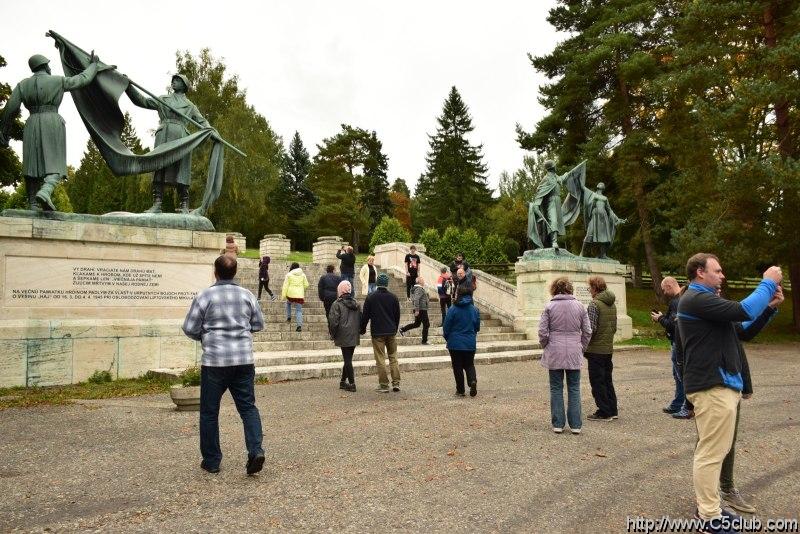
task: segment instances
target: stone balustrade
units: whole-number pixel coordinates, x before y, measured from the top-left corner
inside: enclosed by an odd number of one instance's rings
[[[329,264],[338,265],[339,261],[336,257],[336,253],[340,250],[342,246],[349,244],[338,236],[320,236],[312,246],[312,262],[315,264],[325,265]]]
[[[259,247],[259,257],[269,256],[273,260],[286,259],[290,252],[291,241],[282,234],[267,234],[260,240]]]

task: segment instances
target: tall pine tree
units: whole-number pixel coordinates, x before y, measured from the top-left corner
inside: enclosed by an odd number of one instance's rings
[[[487,168],[482,159],[482,145],[472,145],[466,137],[474,130],[469,110],[454,85],[444,103],[442,114],[437,118],[438,126],[435,134],[429,136],[429,151],[426,159],[427,167],[417,184],[415,191],[415,213],[414,224],[419,230],[430,227],[442,230],[448,226],[481,226],[481,214],[492,204],[492,194],[487,182]]]
[[[311,166],[309,177],[309,185],[319,202],[312,212],[303,219],[302,225],[317,236],[332,232],[347,238],[355,247],[369,243],[369,234],[380,221],[383,216],[392,214],[392,204],[390,199],[387,175],[388,159],[382,150],[382,144],[375,133],[344,124],[340,133],[324,140]]]
[[[302,141],[298,131],[294,135],[290,142],[287,153],[284,154],[280,181],[274,193],[274,199],[281,208],[286,219],[285,225],[287,235],[297,250],[310,250],[311,242],[310,234],[300,224],[300,220],[312,210],[316,204],[317,200],[308,186],[307,180],[311,164],[311,158]]]
[[[18,182],[22,179],[22,165],[15,151],[9,147],[4,147],[0,146],[0,186],[16,186]],[[10,97],[12,90],[11,85],[0,81],[0,117],[4,111],[3,107]],[[10,139],[21,141],[24,124],[17,117],[9,133]],[[4,58],[0,55],[0,68],[5,67],[7,64]]]

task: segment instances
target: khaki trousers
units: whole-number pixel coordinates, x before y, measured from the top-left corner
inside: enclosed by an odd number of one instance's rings
[[[698,438],[693,461],[693,480],[700,519],[708,520],[721,515],[719,480],[723,461],[733,444],[737,407],[741,396],[740,392],[721,386],[717,386],[710,389],[688,394],[687,397],[694,406],[695,419],[698,433]]]
[[[400,374],[397,356],[397,344],[395,335],[386,335],[388,336],[372,337],[372,346],[378,372],[379,385],[388,389],[389,385],[385,361],[388,353],[388,357],[390,364],[390,369],[392,380],[392,386],[399,386],[400,382]]]

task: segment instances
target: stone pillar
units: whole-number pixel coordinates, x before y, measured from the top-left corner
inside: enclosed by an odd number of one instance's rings
[[[538,339],[538,327],[542,311],[551,298],[549,291],[552,281],[558,277],[565,276],[573,283],[575,297],[586,306],[591,300],[588,283],[589,276],[598,275],[604,278],[608,287],[616,296],[617,318],[617,329],[615,340],[623,340],[632,338],[632,320],[627,314],[625,277],[627,266],[614,261],[577,257],[570,254],[562,258],[552,255],[538,259],[522,259],[515,264],[515,272],[517,276],[517,312],[515,322],[515,328],[528,334],[529,339]]]
[[[246,248],[246,238],[241,233],[237,232],[228,232],[225,236],[233,236],[235,244],[239,247],[239,256],[244,255]]]
[[[282,234],[266,234],[260,242],[259,247],[259,257],[268,256],[274,260],[287,258],[290,252],[291,241]]]
[[[338,236],[320,236],[312,246],[312,260],[314,264],[326,265],[331,264],[338,265],[339,260],[336,257],[336,253],[340,250],[342,246],[349,244]]]

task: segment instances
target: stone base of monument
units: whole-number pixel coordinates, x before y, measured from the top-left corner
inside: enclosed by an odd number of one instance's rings
[[[136,377],[156,367],[184,367],[196,364],[201,354],[199,344],[183,335],[181,326],[195,293],[213,283],[213,262],[224,245],[225,235],[221,233],[35,218],[4,217],[0,217],[0,345],[0,387],[68,384],[84,381],[97,370],[109,370],[114,378]]]
[[[534,251],[526,251],[521,260],[516,263],[518,314],[514,324],[518,331],[524,331],[531,339],[538,340],[538,327],[542,312],[552,297],[549,290],[553,280],[562,276],[567,277],[573,284],[575,297],[586,306],[591,300],[588,283],[588,278],[595,275],[604,277],[608,288],[616,295],[617,323],[616,341],[630,339],[632,335],[632,321],[627,313],[625,276],[627,267],[615,260],[591,258],[576,256],[563,249],[538,249]]]

